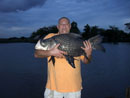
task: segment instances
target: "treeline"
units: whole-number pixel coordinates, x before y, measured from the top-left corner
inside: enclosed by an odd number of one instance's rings
[[[37,41],[35,40],[34,40],[29,37],[22,37],[18,38],[16,37],[12,37],[10,38],[0,38],[0,43],[21,43],[19,42],[24,43],[26,42],[27,43],[35,43]]]
[[[81,32],[78,27],[76,22],[73,21],[71,24],[71,28],[70,32],[71,32],[75,33],[80,34],[82,35],[83,39],[87,39],[91,37],[99,34],[99,35],[103,36],[103,42],[109,42],[113,43],[124,42],[130,42],[130,33],[127,33],[122,30],[119,30],[118,27],[113,26],[109,26],[109,28],[107,29],[100,28],[97,26],[91,26],[88,24],[85,25],[83,31]],[[32,32],[32,34],[28,37],[23,37],[17,38],[15,37],[7,39],[0,39],[0,43],[16,42],[28,42],[35,43],[41,38],[45,37],[47,34],[52,33],[57,33],[58,31],[57,27],[55,26],[57,25],[52,25],[54,26],[43,27],[34,32]],[[130,29],[130,23],[127,23],[125,24],[129,31]]]
[[[123,42],[130,42],[130,33],[127,33],[122,30],[119,30],[118,27],[113,26],[109,26],[109,28],[108,29],[98,28],[98,26],[91,26],[88,24],[85,25],[82,33],[81,31],[80,31],[78,27],[76,22],[72,22],[71,24],[71,28],[70,32],[77,33],[77,34],[81,34],[84,39],[87,39],[93,36],[98,35],[98,34],[103,36],[103,42],[110,42],[114,43]],[[32,39],[37,40],[41,38],[42,37],[46,36],[48,34],[54,32],[52,33],[57,33],[58,31],[56,26],[54,25],[55,26],[44,27],[39,29],[35,32],[32,33],[30,37]]]

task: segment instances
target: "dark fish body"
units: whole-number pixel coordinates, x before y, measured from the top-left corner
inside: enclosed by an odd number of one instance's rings
[[[70,65],[75,68],[74,61],[73,62],[74,58],[72,57],[76,57],[78,56],[85,55],[86,57],[84,50],[80,48],[83,47],[84,47],[83,42],[84,41],[80,35],[73,33],[69,33],[67,34],[60,34],[44,40],[40,40],[40,44],[44,47],[44,50],[49,50],[55,46],[56,44],[60,43],[60,46],[57,48],[60,50],[67,52],[67,56],[66,54],[65,56]],[[91,41],[90,42],[92,47],[92,49],[96,50],[100,50],[105,51],[104,47],[102,46],[101,45],[102,37],[99,35],[93,37],[87,40]],[[52,59],[54,59],[53,57]]]
[[[68,55],[71,56],[75,57],[78,56],[82,55],[84,51],[81,49],[81,46],[83,46],[83,40],[79,38],[73,36],[75,35],[72,34],[60,34],[59,36],[55,36],[53,39],[55,40],[57,44],[60,43],[60,46],[57,48],[63,51],[67,52]]]

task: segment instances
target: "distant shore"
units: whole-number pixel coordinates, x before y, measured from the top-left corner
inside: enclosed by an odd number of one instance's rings
[[[89,26],[89,24],[86,24],[84,27],[84,31],[82,32],[81,33],[77,26],[77,23],[76,22],[72,22],[71,24],[71,28],[70,33],[72,32],[78,34],[80,34],[83,38],[83,39],[87,40],[87,39],[92,37],[96,35],[101,35],[103,37],[103,41],[101,42],[108,43],[114,43],[125,42],[129,42],[130,44],[130,32],[128,33],[124,32],[123,30],[119,30],[118,27],[113,26],[109,26],[109,28],[108,29],[98,28],[98,26]],[[53,33],[57,33],[58,31],[57,26],[53,25],[54,26],[43,27],[38,29],[37,31],[33,32],[32,33],[29,37],[24,37],[24,36],[17,38],[18,37],[4,38],[0,38],[0,43],[16,43],[20,42],[27,43],[35,43],[40,39],[44,37],[50,33],[53,32]],[[128,29],[130,30],[129,27]]]
[[[22,42],[27,43],[35,43],[39,40],[35,39],[37,40],[31,38],[21,37],[22,38],[13,37],[11,38],[0,38],[0,43],[18,43]]]
[[[0,38],[0,43],[35,43],[40,39],[36,39],[27,37],[16,38],[18,37],[12,37],[10,38]],[[130,39],[127,39],[118,41],[112,40],[114,41],[110,41],[105,38],[103,39],[103,43],[116,43],[114,44],[121,42],[126,42],[130,43]]]

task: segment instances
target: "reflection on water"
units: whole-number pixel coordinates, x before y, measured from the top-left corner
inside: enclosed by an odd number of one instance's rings
[[[33,54],[34,52],[34,44],[24,43],[15,43],[11,44],[0,44],[0,98],[6,98],[10,97],[17,98],[43,98],[43,94],[46,81],[46,74],[47,76],[46,69],[46,59],[36,59]],[[103,53],[99,51],[93,51],[93,59],[91,63],[91,64],[86,65],[82,64],[83,89],[82,93],[82,97],[85,98],[102,98],[110,96],[115,96],[115,98],[125,98],[125,89],[130,86],[130,64],[129,60],[130,57],[129,52],[130,48],[130,44],[122,44],[122,43],[117,45],[109,44],[103,44],[106,49],[106,53]]]

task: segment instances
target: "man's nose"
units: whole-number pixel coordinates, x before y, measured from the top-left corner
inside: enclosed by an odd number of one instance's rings
[[[63,28],[66,28],[66,25],[64,23]]]

